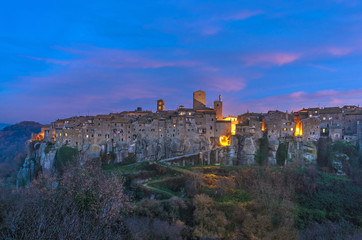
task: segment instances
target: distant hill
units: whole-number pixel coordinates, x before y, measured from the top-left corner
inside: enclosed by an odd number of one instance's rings
[[[18,167],[22,160],[25,156],[25,142],[31,138],[32,133],[40,133],[42,124],[35,122],[29,121],[25,121],[17,124],[6,127],[0,131],[0,177],[14,170]]]
[[[10,126],[10,124],[2,123],[0,123],[0,130],[4,129],[5,127]]]

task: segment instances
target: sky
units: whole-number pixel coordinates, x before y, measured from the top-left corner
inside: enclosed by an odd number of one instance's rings
[[[156,111],[156,100],[165,99],[166,109],[175,109],[180,105],[192,108],[192,92],[200,89],[207,92],[207,105],[212,106],[220,93],[224,102],[224,115],[237,115],[247,111],[264,112],[270,110],[293,111],[306,107],[319,107],[353,105],[362,105],[362,3],[356,0],[307,0],[301,1],[259,0],[251,1],[205,0],[103,1],[53,1],[22,1],[3,1],[0,13],[0,122],[11,123],[30,120],[46,123],[62,118],[79,115],[92,115],[133,110],[139,106],[146,110]]]

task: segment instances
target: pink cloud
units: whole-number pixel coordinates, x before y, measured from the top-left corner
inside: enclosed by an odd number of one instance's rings
[[[302,91],[298,91],[300,92],[296,92],[289,94],[290,98],[295,99],[301,99],[304,95],[305,97],[306,93]]]
[[[208,80],[207,83],[208,84],[214,89],[216,88],[217,90],[222,91],[228,92],[231,91],[239,91],[245,88],[246,85],[245,80],[244,78],[213,78],[215,79]]]
[[[208,26],[206,27],[201,30],[201,34],[206,36],[218,34],[221,29],[220,27],[214,26]]]
[[[263,14],[263,11],[258,10],[256,11],[242,11],[238,13],[224,17],[224,20],[228,21],[233,20],[244,20],[258,15]]]
[[[250,55],[242,58],[248,66],[264,64],[272,64],[280,66],[290,63],[291,63],[297,60],[301,57],[301,54],[291,53],[265,53],[267,54],[262,54]]]
[[[286,110],[293,111],[291,110],[297,111],[303,108],[312,107],[343,106],[344,105],[359,105],[362,101],[362,89],[355,90],[343,91],[330,90],[326,90],[309,93],[301,91],[283,95],[279,95],[253,100],[248,101],[235,110],[239,112],[246,111],[247,108],[252,111],[259,112],[269,110],[274,110],[276,109],[284,111]]]
[[[337,70],[337,69],[326,67],[321,65],[309,64],[307,65],[318,69],[319,69],[331,72],[336,72]]]
[[[352,49],[344,47],[329,47],[328,49],[327,47],[327,52],[332,55],[339,56],[341,56],[349,54],[351,51],[352,53]]]
[[[70,64],[70,61],[60,60],[48,58],[43,58],[31,56],[25,56],[21,55],[21,57],[29,58],[35,60],[39,61],[43,61],[47,63],[49,63],[61,65],[66,65]]]

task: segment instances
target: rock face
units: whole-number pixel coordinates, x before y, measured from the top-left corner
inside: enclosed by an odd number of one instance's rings
[[[268,155],[268,165],[276,165],[277,161],[276,160],[276,153],[278,149],[279,145],[279,141],[274,139],[275,140],[269,140],[268,143],[269,141],[268,150],[269,150]]]
[[[56,154],[56,150],[55,149],[51,149],[46,151],[47,145],[44,141],[40,145],[39,151],[40,157],[40,164],[42,168],[42,172],[44,176],[49,177],[53,174],[54,170],[54,166]]]
[[[348,170],[349,159],[348,155],[341,153],[336,153],[333,158],[332,165],[335,170],[337,175],[342,176],[343,176],[347,175],[346,170],[347,168]]]
[[[25,160],[22,166],[18,171],[16,185],[19,186],[24,186],[31,182],[38,173],[39,167],[38,160],[37,162],[37,157],[40,156],[38,151],[40,147],[41,144],[38,142],[34,143],[34,142],[27,141],[25,145],[26,155],[26,156]]]
[[[238,164],[241,165],[246,165],[250,166],[255,164],[255,154],[257,150],[256,142],[255,142],[253,138],[249,137],[241,137],[235,139],[239,139],[234,143],[238,146],[234,146],[235,149],[237,149],[237,154]]]
[[[118,163],[123,161],[130,156],[135,156],[137,161],[143,161],[158,160],[202,151],[209,150],[211,147],[207,137],[195,135],[195,138],[182,139],[176,138],[169,138],[165,137],[160,139],[149,139],[138,136],[131,144],[123,143],[116,143],[113,147],[110,143],[102,145],[95,144],[89,145],[83,145],[80,150],[81,164],[85,161],[90,158],[94,159],[99,158],[106,154],[114,156],[114,162]],[[44,177],[51,177],[54,173],[54,167],[57,151],[62,146],[54,145],[44,142],[32,142],[28,141],[26,145],[26,159],[18,174],[18,186],[25,185],[31,182],[41,169]]]
[[[315,143],[313,142],[308,141],[304,141],[301,145],[301,150],[302,162],[306,165],[312,165],[316,164],[317,158],[317,147]]]
[[[305,141],[283,140],[288,145],[287,154],[287,158],[293,161],[299,161],[303,166],[312,164],[316,164],[317,156],[317,147],[315,142],[309,141]],[[235,137],[236,140],[233,145],[234,149],[236,149],[237,159],[238,165],[245,165],[249,166],[251,165],[255,165],[255,155],[259,147],[259,145],[255,139],[251,137]],[[274,139],[269,139],[268,146],[267,165],[276,165],[276,155],[279,145],[281,141]]]
[[[160,139],[150,139],[142,138],[139,136],[127,150],[127,153],[134,153],[136,157],[137,161],[159,160],[162,159],[188,154],[210,149],[209,142],[207,138],[202,136],[200,137],[195,136],[195,138],[182,139],[176,138],[169,138],[165,137]],[[126,148],[120,146],[121,151],[115,154],[122,156],[128,155],[125,152]]]

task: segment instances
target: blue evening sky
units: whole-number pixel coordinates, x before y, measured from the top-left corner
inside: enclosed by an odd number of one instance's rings
[[[263,112],[269,110],[297,110],[303,107],[357,105],[362,103],[362,2],[351,0],[326,0],[282,1],[278,0],[232,1],[173,0],[163,1],[73,1],[23,1],[3,1],[0,12],[0,122],[13,123],[25,120],[33,120],[45,123],[68,116],[116,112],[134,109],[138,106],[155,111],[156,99],[165,99],[167,109],[174,109],[181,105],[192,106],[192,92],[201,89],[207,92],[207,102],[210,107],[221,93],[224,103],[224,115],[235,115],[250,111]]]

